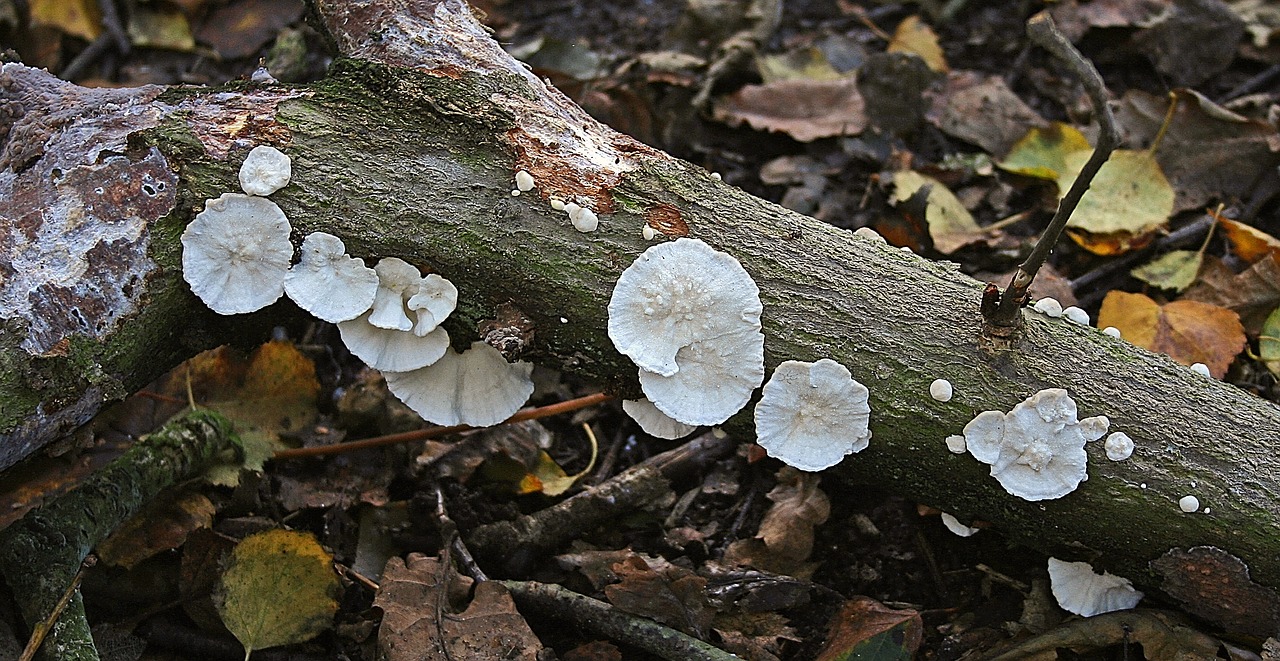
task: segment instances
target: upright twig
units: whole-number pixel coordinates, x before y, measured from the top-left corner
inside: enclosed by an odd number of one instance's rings
[[[1112,113],[1107,105],[1108,93],[1098,72],[1056,27],[1048,14],[1042,12],[1027,20],[1027,32],[1030,39],[1060,60],[1081,80],[1099,121],[1100,131],[1094,151],[1061,201],[1052,220],[1028,257],[1012,276],[1010,283],[1001,295],[997,305],[984,305],[982,310],[988,332],[1007,336],[1011,329],[1016,329],[1021,319],[1021,308],[1027,301],[1027,292],[1037,273],[1058,241],[1068,221],[1099,170],[1119,143],[1119,133]]]

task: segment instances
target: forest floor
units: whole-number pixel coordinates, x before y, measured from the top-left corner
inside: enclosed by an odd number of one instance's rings
[[[1003,285],[1044,228],[1094,134],[1093,110],[1076,79],[1025,37],[1025,20],[1045,6],[1037,2],[858,2],[854,0],[717,0],[606,2],[481,0],[475,7],[504,46],[606,124],[707,169],[753,194],[846,229],[873,228],[891,243]],[[981,521],[956,522],[955,535],[931,503],[910,502],[877,488],[787,470],[745,439],[730,439],[721,457],[674,481],[663,498],[595,519],[549,553],[523,552],[478,561],[490,578],[558,584],[688,633],[748,659],[978,659],[1022,643],[1062,659],[1279,658],[1276,648],[1195,620],[1153,591],[1140,605],[1160,611],[1160,625],[1113,631],[1104,617],[1081,621],[1059,607],[1049,589],[1046,555],[1012,545]],[[399,658],[403,650],[530,626],[520,650],[471,650],[465,658],[657,659],[579,623],[523,610],[435,619],[411,601],[444,593],[403,590],[452,573],[429,560],[449,556],[452,525],[464,531],[546,509],[687,442],[649,437],[612,401],[568,413],[435,440],[400,443],[344,454],[275,460],[231,486],[185,485],[99,548],[81,588],[105,659],[240,659],[244,650],[224,626],[230,555],[243,538],[281,527],[312,533],[339,569],[341,592],[335,617],[303,642],[253,653],[264,659]],[[1146,345],[1266,399],[1280,401],[1280,140],[1280,11],[1264,2],[1068,0],[1050,5],[1057,24],[1097,67],[1107,85],[1124,136],[1123,155],[1095,186],[1099,202],[1082,210],[1032,290]],[[415,430],[428,426],[388,394],[381,378],[345,351],[333,326],[318,324],[203,355],[93,423],[92,434],[0,475],[0,526],[70,486],[183,408],[189,393],[262,438],[300,449]],[[251,75],[262,63],[281,82],[302,84],[322,78],[332,56],[306,22],[301,0],[0,0],[0,41],[7,59],[42,67],[85,86],[217,84]],[[538,371],[532,406],[546,406],[596,391],[573,375]],[[26,632],[8,598],[0,602],[0,658],[16,658]],[[305,612],[311,605],[270,594],[279,607]],[[727,43],[745,45],[738,61],[722,59]],[[430,627],[388,629],[392,617]],[[435,604],[446,611],[463,607],[440,596]]]

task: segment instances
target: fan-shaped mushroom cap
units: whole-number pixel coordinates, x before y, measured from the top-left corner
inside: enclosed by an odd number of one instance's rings
[[[285,277],[294,251],[289,236],[291,229],[284,212],[271,200],[234,193],[226,193],[216,199],[207,200],[205,207],[186,228],[181,237],[183,276],[197,296],[217,313],[225,315],[252,312],[273,303],[283,295]]]
[[[341,339],[352,353],[373,368],[388,372],[405,372],[419,369],[434,363],[444,355],[449,346],[450,340],[446,331],[440,327],[422,337],[408,331],[378,328],[369,323],[370,311],[354,319],[338,323]]]
[[[780,364],[763,390],[763,396],[755,410],[757,442],[770,455],[800,470],[819,471],[839,463],[846,455],[866,449],[870,440],[868,390],[854,379],[847,368],[830,359],[822,359],[814,363],[787,361]]]
[[[1087,477],[1085,443],[1103,437],[1109,424],[1105,415],[1078,420],[1076,404],[1064,389],[1045,389],[1018,404],[1008,413],[988,411],[979,414],[963,430],[968,451],[977,459],[992,466],[991,473],[1009,493],[1030,501],[1059,498],[1074,490]]]
[[[415,325],[406,313],[405,303],[415,292],[422,278],[417,268],[398,258],[388,257],[380,260],[374,268],[379,278],[379,283],[368,322],[378,328],[408,331]]]
[[[946,512],[942,512],[940,517],[945,527],[953,533],[962,537],[969,537],[981,531],[981,529],[968,526],[962,523],[954,516]]]
[[[533,392],[534,386],[530,376],[533,365],[523,362],[508,364],[498,350],[482,342],[475,342],[460,355],[450,348],[441,359],[428,367],[408,372],[385,374],[389,390],[410,408],[430,422],[441,425],[455,425],[490,426],[506,420],[518,410]]]
[[[301,246],[301,261],[291,268],[285,278],[285,292],[303,309],[325,321],[333,323],[354,319],[369,309],[374,300],[379,280],[375,271],[365,266],[363,260],[347,256],[343,242],[338,237],[321,231],[307,236]]]
[[[409,310],[416,312],[417,319],[412,331],[417,335],[422,336],[431,332],[455,310],[458,299],[458,290],[450,281],[436,274],[430,274],[421,280],[416,293],[409,298],[406,304]]]
[[[642,369],[666,377],[674,375],[680,368],[676,353],[695,342],[709,340],[744,328],[759,332],[762,307],[757,286],[735,258],[695,239],[681,238],[648,248],[620,276],[608,306],[608,333],[618,350],[629,357]]]
[[[1113,461],[1121,461],[1129,458],[1135,449],[1135,445],[1132,439],[1126,434],[1122,432],[1116,432],[1109,435],[1104,442],[1104,447],[1107,457]]]
[[[1088,563],[1063,561],[1049,557],[1048,566],[1052,593],[1062,608],[1072,613],[1087,617],[1103,613],[1134,608],[1144,595],[1133,588],[1129,580],[1109,573],[1097,574]]]
[[[637,422],[644,432],[654,437],[666,439],[676,439],[684,437],[694,431],[697,427],[693,425],[687,425],[673,419],[660,411],[647,398],[637,400],[623,400],[622,405],[624,412]]]
[[[273,146],[260,145],[252,149],[241,166],[239,173],[239,180],[244,191],[250,195],[261,196],[270,195],[288,184],[291,177],[291,158]]]
[[[706,340],[697,341],[680,349],[675,358],[679,371],[667,377],[644,369],[639,369],[639,381],[645,395],[659,410],[677,421],[693,425],[715,425],[725,421],[748,403],[752,393],[764,380],[764,335],[757,330],[744,328]]]

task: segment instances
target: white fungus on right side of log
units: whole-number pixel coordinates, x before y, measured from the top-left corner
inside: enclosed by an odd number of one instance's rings
[[[1188,495],[1181,498],[1178,503],[1180,509],[1185,513],[1194,513],[1199,509],[1200,503],[1197,497],[1193,495]]]
[[[1088,563],[1063,561],[1049,557],[1048,566],[1052,592],[1061,607],[1069,612],[1086,617],[1109,612],[1134,608],[1144,595],[1132,587],[1132,583],[1127,579],[1105,572],[1099,576]]]
[[[1193,363],[1190,367],[1191,370],[1205,377],[1211,377],[1211,372],[1206,364],[1196,362],[1198,363]]]
[[[518,170],[515,175],[515,181],[517,188],[520,192],[530,192],[535,186],[535,181],[532,175],[525,170]]]
[[[239,170],[239,180],[243,190],[249,195],[266,196],[279,190],[288,184],[291,178],[291,158],[274,147],[266,145],[258,145],[251,150]]]
[[[1116,461],[1122,461],[1128,459],[1134,451],[1135,445],[1131,438],[1126,434],[1122,432],[1114,432],[1107,437],[1104,443],[1104,449],[1109,460]]]
[[[673,440],[686,436],[696,430],[696,426],[682,423],[661,412],[648,399],[622,400],[623,411],[636,422],[644,432],[657,438]]]
[[[384,373],[388,389],[407,406],[427,421],[440,425],[464,424],[480,427],[498,424],[513,415],[527,400],[535,388],[531,379],[532,364],[526,362],[508,363],[499,351],[486,343],[478,341],[460,355],[450,347],[434,364],[413,371]]]
[[[1106,335],[1119,339],[1122,337],[1121,331],[1117,328],[1113,326],[1108,326],[1101,330]]]
[[[340,238],[324,232],[316,232],[307,236],[302,243],[300,262],[292,267],[286,276],[284,285],[286,294],[300,307],[323,321],[336,323],[356,318],[372,307],[380,281],[375,270],[366,266],[362,259],[349,257]]]
[[[1062,305],[1055,299],[1050,297],[1046,297],[1038,300],[1033,306],[1034,310],[1052,318],[1057,318],[1062,316],[1064,312]]]

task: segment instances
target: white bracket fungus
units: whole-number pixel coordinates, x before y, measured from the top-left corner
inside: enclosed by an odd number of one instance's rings
[[[1117,328],[1113,326],[1108,326],[1102,330],[1103,333],[1112,337],[1119,339],[1121,338],[1121,331]]]
[[[526,170],[518,170],[515,175],[515,181],[518,191],[523,192],[530,192],[535,186],[535,181],[533,176]]]
[[[1183,496],[1179,501],[1179,508],[1185,513],[1194,513],[1199,509],[1200,505],[1198,498],[1192,495]]]
[[[763,389],[762,399],[755,408],[757,442],[770,455],[799,470],[820,471],[839,463],[846,455],[860,451],[868,446],[871,435],[869,428],[869,394],[867,388],[852,378],[848,369],[833,360],[823,359],[816,362],[783,361]]]
[[[1203,363],[1193,363],[1190,367],[1191,370],[1205,377],[1211,377],[1211,373],[1207,365]]]
[[[1122,432],[1116,432],[1108,435],[1104,443],[1104,449],[1109,460],[1116,461],[1122,461],[1128,459],[1132,454],[1135,448],[1135,444],[1129,436]]]
[[[458,290],[450,281],[436,274],[430,274],[420,281],[417,292],[407,299],[406,307],[416,313],[417,320],[413,327],[413,334],[423,336],[434,331],[456,308],[458,297]]]
[[[962,523],[954,516],[943,511],[940,516],[944,525],[948,530],[957,535],[963,537],[969,537],[981,531],[980,529],[968,526]]]
[[[686,436],[694,431],[697,427],[693,425],[687,425],[673,419],[660,411],[647,398],[637,400],[623,400],[622,405],[624,412],[634,420],[645,433],[658,438],[667,439],[677,439]]]
[[[495,425],[509,418],[527,401],[534,388],[531,378],[532,364],[524,362],[509,364],[498,350],[482,342],[474,342],[469,349],[460,354],[450,349],[437,361],[428,367],[408,372],[384,374],[389,390],[411,409],[430,422],[441,425],[465,424],[478,427]]]
[[[352,353],[374,368],[391,372],[404,372],[422,368],[435,362],[443,356],[449,345],[449,338],[444,329],[437,327],[453,310],[457,300],[457,290],[451,283],[437,275],[422,277],[417,268],[397,258],[382,258],[374,269],[380,279],[372,308],[357,318],[339,323],[339,329],[344,343]],[[416,323],[409,317],[410,312],[418,318]]]
[[[1143,593],[1133,588],[1129,580],[1109,573],[1097,574],[1088,563],[1063,561],[1049,557],[1048,566],[1052,592],[1061,607],[1069,612],[1086,617],[1104,613],[1134,608],[1143,597]]]
[[[209,307],[219,314],[228,315],[255,311],[273,303],[283,295],[285,278],[294,251],[289,236],[291,229],[284,212],[271,200],[234,193],[226,193],[216,199],[206,201],[206,206],[187,227],[181,236],[183,276],[195,294]]]
[[[260,145],[252,149],[240,168],[239,179],[243,190],[248,194],[258,196],[270,195],[287,185],[291,178],[291,158],[273,146]]]
[[[1076,306],[1069,306],[1062,311],[1062,316],[1069,321],[1082,325],[1087,326],[1091,325],[1090,317],[1086,311]]]
[[[292,267],[285,277],[284,288],[289,297],[302,308],[322,320],[333,323],[354,319],[369,309],[373,303],[380,279],[374,270],[365,266],[362,259],[346,255],[344,243],[336,236],[322,232],[309,234],[303,241],[300,262]]]
[[[954,391],[951,383],[947,380],[938,378],[934,380],[929,387],[930,396],[934,399],[940,402],[948,402],[952,399]]]
[[[737,260],[695,239],[682,238],[648,248],[620,275],[609,304],[608,334],[617,349],[640,366],[639,380],[648,399],[665,414],[681,422],[694,425],[712,425],[723,422],[747,404],[753,391],[764,379],[764,338],[761,332],[759,290]]]
[[[1034,310],[1053,318],[1057,318],[1062,316],[1064,312],[1062,305],[1055,299],[1050,297],[1046,297],[1038,300],[1033,306]]]
[[[1110,422],[1103,415],[1077,421],[1077,406],[1064,389],[1045,389],[1018,404],[1008,414],[997,411],[984,411],[964,427],[964,436],[968,450],[977,459],[992,466],[991,473],[1008,493],[1030,501],[1035,501],[1058,498],[1068,494],[1087,478],[1085,443],[1103,437]]]

